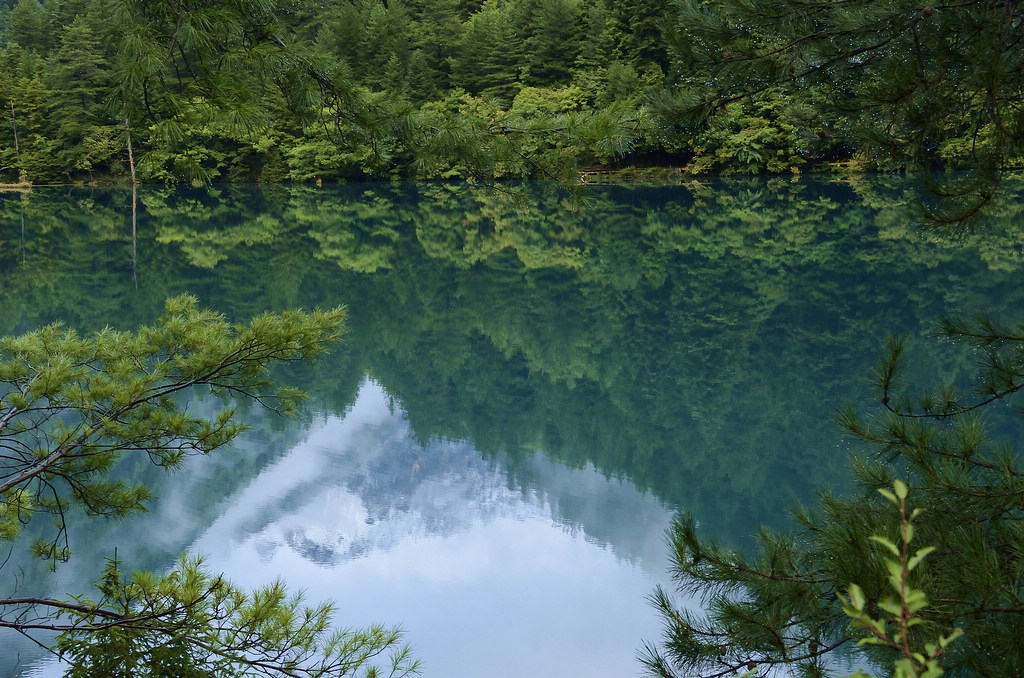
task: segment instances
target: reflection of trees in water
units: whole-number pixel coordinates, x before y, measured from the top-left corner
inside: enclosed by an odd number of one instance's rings
[[[554,190],[541,189],[526,200],[494,191],[437,185],[348,186],[330,190],[278,187],[142,192],[138,252],[139,290],[130,285],[125,199],[121,192],[32,193],[26,200],[3,202],[3,331],[12,331],[57,318],[85,327],[135,324],[150,319],[165,295],[186,290],[235,317],[287,306],[348,303],[352,320],[344,347],[317,371],[294,372],[329,411],[344,412],[367,372],[381,381],[405,409],[417,440],[462,439],[514,468],[519,457],[539,449],[574,468],[593,462],[604,474],[627,477],[670,503],[694,509],[708,530],[742,534],[782,513],[796,496],[837,477],[844,464],[828,419],[834,407],[861,396],[861,380],[885,334],[896,330],[919,336],[941,312],[1014,307],[1021,296],[1012,280],[1020,261],[1019,205],[1008,205],[976,241],[963,244],[922,236],[910,227],[898,181],[839,184],[751,180],[725,184],[595,189],[578,210]],[[25,212],[28,236],[21,245],[20,211]],[[925,361],[956,369],[934,353]]]

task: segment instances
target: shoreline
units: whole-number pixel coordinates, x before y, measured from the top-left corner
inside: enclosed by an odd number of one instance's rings
[[[848,163],[819,164],[814,171],[802,172],[740,174],[736,173],[724,174],[693,172],[678,166],[625,167],[614,169],[595,168],[579,170],[577,174],[577,183],[584,186],[593,186],[618,183],[654,182],[684,183],[705,179],[726,179],[749,178],[758,176],[793,179],[810,176],[830,176],[837,179],[852,175],[867,175],[891,173],[850,168]],[[0,182],[0,193],[8,192],[27,193],[36,188],[61,187],[92,188],[131,187],[131,182],[115,178],[86,181],[74,181],[58,183]],[[321,182],[299,181],[263,182],[259,181],[233,182],[212,182],[218,184],[312,185],[321,186]],[[398,182],[425,183],[437,183],[437,179],[405,179]],[[138,186],[172,186],[180,184],[152,183],[139,183]],[[361,182],[353,181],[337,183],[391,183],[388,180]],[[493,179],[496,183],[519,180],[511,178]],[[184,181],[179,185],[188,185]]]

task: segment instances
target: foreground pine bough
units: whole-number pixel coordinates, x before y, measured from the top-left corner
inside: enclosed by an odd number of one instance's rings
[[[947,386],[913,399],[902,392],[899,381],[903,364],[904,342],[892,339],[873,379],[882,410],[866,419],[848,408],[839,413],[840,425],[869,451],[853,465],[859,490],[845,497],[823,492],[816,510],[796,510],[797,528],[789,534],[762,529],[755,554],[748,555],[700,538],[693,517],[679,517],[670,532],[672,572],[677,592],[701,600],[703,612],[677,607],[667,590],[657,589],[651,600],[664,619],[665,636],[660,646],[649,644],[640,655],[650,675],[716,677],[739,674],[820,676],[841,675],[842,655],[890,668],[911,652],[926,658],[931,651],[941,649],[941,667],[957,676],[1018,676],[1024,663],[1024,514],[1024,473],[1017,450],[988,440],[981,414],[1010,400],[1024,385],[1024,327],[1006,328],[984,320],[969,324],[943,319],[942,335],[973,345],[982,357],[981,375],[971,395]],[[875,491],[906,483],[914,502],[913,537],[916,544],[935,548],[907,581],[923,607],[912,604],[914,623],[907,626],[905,647],[859,640],[878,636],[863,622],[882,619],[900,606],[892,604],[892,550],[879,542],[895,543],[908,518],[892,510],[892,503]]]
[[[0,410],[0,540],[11,541],[39,513],[56,517],[56,532],[32,546],[35,554],[56,564],[71,557],[70,507],[79,505],[87,515],[128,516],[145,507],[147,488],[112,479],[108,473],[121,456],[145,454],[157,466],[175,468],[190,454],[207,454],[227,444],[244,429],[230,402],[248,399],[287,415],[304,394],[294,388],[274,386],[268,369],[276,363],[314,359],[340,338],[345,309],[260,315],[244,325],[231,325],[218,313],[200,309],[192,296],[169,299],[157,323],[130,333],[107,329],[85,338],[57,324],[18,337],[0,338],[0,378],[4,390]],[[354,631],[333,632],[331,605],[308,606],[279,582],[249,594],[203,570],[201,560],[184,558],[170,574],[124,573],[115,557],[108,564],[97,586],[100,597],[76,596],[68,600],[21,597],[16,590],[1,592],[0,628],[13,629],[43,644],[34,633],[59,631],[53,651],[69,662],[68,676],[200,676],[251,675],[285,676],[408,675],[418,668],[396,630],[379,627]],[[188,398],[222,397],[225,407],[210,418],[189,413]]]

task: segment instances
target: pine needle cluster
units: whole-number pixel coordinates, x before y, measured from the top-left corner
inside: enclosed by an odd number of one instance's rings
[[[244,324],[230,324],[222,314],[199,308],[196,298],[186,295],[166,300],[164,314],[153,324],[129,333],[107,329],[86,337],[56,324],[0,342],[0,541],[14,541],[23,527],[41,514],[55,516],[56,534],[35,544],[34,554],[55,564],[71,557],[69,510],[78,505],[89,515],[125,517],[144,509],[150,493],[144,485],[112,478],[111,470],[121,457],[144,454],[157,466],[174,469],[190,454],[209,454],[233,440],[245,427],[236,416],[236,402],[254,402],[287,415],[304,393],[274,384],[269,368],[282,362],[310,360],[325,352],[340,337],[345,308],[263,314]],[[69,663],[67,675],[76,678],[107,676],[405,676],[418,670],[408,648],[399,645],[400,631],[383,627],[336,631],[331,605],[309,606],[279,583],[248,593],[205,571],[200,560],[183,558],[169,574],[125,573],[115,555],[97,583],[98,599],[82,595],[67,599],[0,596],[0,627],[25,634]],[[221,404],[212,414],[200,414],[199,400]],[[52,647],[37,632],[59,632]]]
[[[893,610],[891,553],[878,548],[879,538],[895,545],[894,535],[905,534],[907,516],[893,512],[891,501],[877,491],[902,486],[914,498],[913,539],[926,548],[927,561],[916,568],[907,581],[927,604],[914,607],[915,623],[905,629],[906,644],[920,654],[938,638],[949,638],[953,629],[962,629],[963,636],[943,649],[940,667],[952,675],[1017,676],[1024,664],[1024,558],[1024,475],[1018,450],[990,439],[985,413],[1007,406],[1024,383],[1024,328],[1007,328],[988,321],[965,322],[946,319],[941,323],[944,336],[970,345],[981,358],[976,388],[966,394],[948,386],[911,398],[900,383],[905,361],[903,341],[891,340],[873,376],[879,411],[868,417],[849,407],[838,413],[839,424],[867,449],[853,467],[859,491],[847,496],[824,492],[814,510],[799,508],[795,514],[796,529],[789,533],[761,530],[753,554],[728,549],[700,537],[693,517],[681,516],[669,531],[674,583],[682,605],[667,590],[656,590],[651,599],[664,621],[664,642],[648,645],[640,656],[651,675],[717,677],[737,674],[821,676],[842,675],[849,661],[889,668],[907,654],[891,643],[860,643],[872,630],[852,620],[845,594],[855,589],[858,615],[877,621]]]

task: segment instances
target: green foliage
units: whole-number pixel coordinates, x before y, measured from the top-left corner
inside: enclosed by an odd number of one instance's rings
[[[417,175],[435,178],[467,177],[487,182],[495,178],[538,178],[564,180],[577,176],[577,166],[596,159],[603,161],[629,152],[646,126],[646,119],[619,111],[588,112],[574,111],[550,115],[541,110],[575,105],[573,89],[560,92],[526,91],[518,107],[507,110],[497,103],[459,92],[440,104],[424,106],[423,123],[434,129],[415,165]]]
[[[785,98],[814,105],[820,113],[811,123],[816,133],[855,147],[858,164],[884,168],[920,168],[928,172],[938,166],[969,170],[969,176],[933,188],[939,203],[931,208],[937,218],[956,221],[973,216],[995,191],[993,174],[1019,159],[1024,135],[1019,98],[1023,75],[1014,67],[1024,48],[1008,28],[1021,20],[1021,8],[1011,4],[972,2],[930,7],[902,0],[876,0],[854,3],[756,0],[709,3],[698,0],[678,2],[668,36],[677,76],[670,97],[661,103],[665,116],[693,135],[739,100],[760,103],[768,92],[777,91]]]
[[[570,76],[570,69],[575,65],[580,51],[582,39],[581,21],[582,17],[582,4],[577,0],[540,0],[531,18],[531,31],[524,44],[525,82],[531,85],[548,86],[567,81]]]
[[[827,655],[859,638],[860,651],[874,664],[894,666],[906,675],[937,675],[940,670],[983,676],[1012,675],[1024,661],[1018,640],[1024,627],[1024,566],[1016,556],[1021,550],[1024,477],[1019,456],[1010,447],[989,442],[976,411],[1016,394],[1024,381],[1024,328],[1005,328],[989,322],[966,323],[943,321],[944,335],[977,346],[984,358],[974,398],[946,386],[912,399],[901,390],[904,346],[892,340],[873,377],[883,412],[867,421],[850,407],[838,415],[843,427],[875,452],[854,465],[857,481],[864,490],[879,489],[886,502],[882,506],[866,492],[842,498],[824,492],[817,513],[797,510],[798,531],[790,535],[761,532],[757,554],[751,557],[725,549],[699,537],[693,519],[679,519],[671,531],[673,574],[679,591],[700,595],[707,613],[678,609],[666,592],[659,590],[652,599],[667,624],[664,651],[648,645],[643,660],[653,675],[670,676],[686,670],[715,676],[723,666],[737,670],[747,665],[819,675],[832,675]],[[904,507],[908,485],[920,506],[908,515]],[[930,564],[911,587],[909,576],[927,555]],[[918,537],[930,546],[910,554],[909,542]],[[888,555],[880,559],[873,544],[882,544]],[[899,521],[893,522],[890,505],[899,508]],[[835,594],[848,585],[848,599]],[[886,537],[898,529],[899,543]],[[842,622],[852,616],[853,628]]]
[[[573,85],[565,88],[557,89],[530,87],[523,88],[516,96],[512,103],[510,112],[525,117],[535,117],[558,114],[580,109],[584,104],[582,91]]]
[[[923,651],[915,645],[911,637],[911,627],[925,622],[921,615],[928,605],[926,593],[910,585],[910,575],[935,548],[931,546],[920,548],[911,556],[908,548],[913,538],[913,519],[921,513],[919,508],[908,515],[906,503],[909,487],[898,479],[893,482],[893,491],[881,487],[878,492],[897,508],[900,516],[900,540],[899,546],[886,537],[875,535],[870,539],[883,546],[894,558],[886,558],[884,562],[895,597],[890,596],[877,601],[877,608],[886,614],[881,618],[873,618],[866,609],[867,599],[859,584],[850,584],[847,597],[839,596],[844,614],[869,633],[858,641],[858,645],[870,644],[889,647],[901,655],[894,663],[893,678],[937,678],[945,673],[938,661],[946,647],[963,633],[959,628],[938,638],[937,642],[924,644]],[[859,670],[852,678],[871,678]],[[887,622],[896,625],[891,633],[887,627]]]
[[[398,647],[400,631],[377,626],[357,631],[330,631],[333,614],[331,605],[306,606],[301,595],[289,595],[281,582],[247,593],[204,571],[201,560],[183,557],[171,574],[160,576],[140,571],[126,578],[117,560],[110,560],[97,586],[101,596],[97,601],[81,596],[60,610],[60,616],[69,620],[55,649],[71,666],[65,675],[69,678],[171,677],[206,678],[214,676],[407,676],[419,672],[408,647]]]
[[[0,463],[0,539],[11,542],[36,513],[56,514],[58,536],[37,542],[32,552],[53,562],[70,557],[68,513],[72,503],[80,504],[88,515],[124,516],[143,509],[150,493],[144,484],[110,479],[110,471],[122,456],[146,455],[156,467],[176,468],[187,454],[206,454],[225,445],[244,429],[232,405],[206,416],[195,414],[190,400],[210,396],[256,402],[287,414],[303,394],[294,388],[274,386],[268,370],[274,364],[309,360],[325,352],[339,335],[345,310],[265,313],[244,324],[230,325],[221,314],[199,309],[193,296],[169,298],[158,322],[130,333],[105,329],[85,338],[56,324],[15,337],[0,338],[0,377],[4,394],[0,402],[0,438],[6,451]],[[334,632],[331,605],[307,606],[300,595],[289,595],[281,582],[248,593],[205,571],[200,560],[184,558],[165,576],[141,571],[125,577],[116,558],[110,561],[97,584],[99,599],[0,598],[0,626],[29,634],[40,630],[59,631],[53,651],[68,663],[69,678],[119,676],[405,676],[419,672],[408,647],[399,647],[400,631],[382,627]]]
[[[320,28],[316,39],[320,46],[342,59],[358,81],[374,90],[386,90],[400,95],[408,84],[401,76],[407,73],[412,62],[410,35],[414,32],[406,3],[400,1],[385,3],[360,0],[354,2],[344,2],[319,17]]]
[[[145,488],[107,480],[106,474],[123,454],[146,454],[156,465],[174,468],[187,453],[207,453],[227,443],[243,429],[230,407],[209,418],[190,414],[177,398],[199,388],[216,395],[246,397],[287,413],[302,393],[290,388],[273,388],[267,369],[274,362],[308,359],[322,352],[337,336],[344,310],[259,316],[244,326],[230,326],[220,314],[198,309],[195,298],[184,296],[168,300],[160,322],[129,334],[107,329],[87,338],[56,324],[16,337],[0,338],[0,379],[5,389],[0,404],[0,433],[9,452],[4,459],[0,493],[7,505],[7,514],[26,522],[40,510],[58,515],[59,534],[54,540],[40,544],[36,551],[54,560],[67,558],[65,514],[70,500],[82,505],[89,514],[123,516],[142,509],[148,495]]]
[[[197,1],[81,0],[41,4],[36,0],[17,0],[0,35],[9,80],[0,90],[5,123],[0,130],[0,175],[8,180],[81,181],[124,175],[127,135],[131,131],[144,181],[198,183],[225,180],[339,181],[371,177],[388,179],[446,175],[477,179],[522,176],[575,181],[575,170],[657,153],[656,162],[685,165],[696,172],[789,172],[813,167],[820,161],[844,161],[851,169],[967,169],[971,175],[934,186],[933,214],[946,220],[970,215],[992,195],[994,172],[1019,164],[1022,154],[1020,46],[1009,29],[1021,20],[1019,7],[972,3],[925,8],[903,0],[873,0],[853,6],[817,0],[703,2],[536,0],[344,0],[334,3],[275,0]],[[505,113],[528,87],[561,92],[572,86],[580,91],[580,117],[639,119],[651,103],[659,111],[638,144],[619,147],[614,153],[554,155],[564,132],[554,113],[526,133],[509,136],[493,119],[464,126],[450,102],[466,93]],[[613,148],[622,128],[597,122],[604,148]],[[41,74],[46,61],[45,90],[19,91],[18,82]],[[481,145],[497,157],[489,160],[472,150]]]
[[[68,175],[90,174],[95,166],[109,171],[115,157],[122,152],[123,143],[113,121],[101,111],[104,97],[110,86],[109,71],[105,65],[109,58],[109,53],[102,49],[99,38],[84,17],[77,17],[64,30],[59,47],[47,63],[47,75],[45,81],[53,97],[49,112],[56,122],[53,138],[58,150],[50,161],[64,168]]]
[[[18,0],[11,10],[9,19],[11,28],[8,38],[25,48],[32,50],[42,55],[46,54],[52,46],[50,31],[50,23],[45,10],[38,0]]]
[[[455,85],[485,99],[495,98],[508,103],[513,99],[518,89],[518,75],[522,65],[523,35],[517,24],[510,5],[488,0],[479,12],[474,13],[464,27],[450,62],[452,80]]]
[[[2,56],[8,67],[0,98],[11,124],[0,127],[0,177],[34,182],[87,181],[125,174],[130,139],[138,170],[132,177],[145,182],[200,184],[226,180],[344,181],[354,179],[453,176],[487,180],[514,175],[576,181],[576,163],[604,162],[629,151],[629,113],[599,114],[574,106],[577,116],[611,153],[550,153],[548,149],[574,145],[563,140],[568,126],[554,114],[532,110],[533,125],[513,127],[499,123],[523,87],[540,86],[556,91],[569,89],[583,41],[581,5],[568,0],[469,3],[450,0],[375,2],[352,0],[328,5],[270,0],[189,4],[119,0],[59,3],[48,13],[36,0],[21,0],[15,9]],[[466,91],[495,111],[463,122],[459,108],[449,105]],[[580,92],[580,103],[596,99],[596,92]]]
[[[635,0],[631,2],[610,2],[605,5],[609,13],[611,37],[615,45],[613,50],[618,58],[623,58],[638,70],[644,70],[648,65],[664,75],[668,62],[667,47],[664,37],[664,25],[669,17],[670,4],[660,0]]]
[[[740,101],[734,104],[711,120],[709,128],[696,136],[692,142],[695,157],[687,168],[694,173],[715,173],[721,175],[798,172],[810,163],[813,145],[802,134],[808,120],[813,114],[809,107],[794,105],[776,91],[764,92],[755,102]]]

